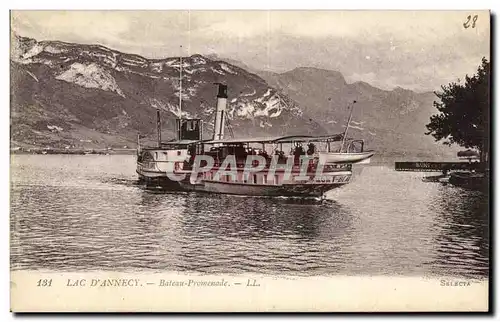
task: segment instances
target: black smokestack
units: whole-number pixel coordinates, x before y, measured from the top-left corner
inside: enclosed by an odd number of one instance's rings
[[[227,85],[220,83],[214,83],[218,85],[218,93],[217,97],[220,98],[228,98],[227,93]]]
[[[225,115],[227,103],[227,85],[219,83],[215,83],[218,87],[217,103],[215,116],[214,129],[214,140],[220,140],[224,139],[224,133],[225,119],[226,115]]]

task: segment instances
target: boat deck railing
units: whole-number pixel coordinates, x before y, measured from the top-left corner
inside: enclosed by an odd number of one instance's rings
[[[323,166],[323,172],[349,171],[353,168],[351,164],[328,164]],[[238,162],[236,164],[236,169],[241,171],[242,170],[256,168],[257,164],[250,165],[246,163]],[[299,163],[293,163],[291,166],[291,172],[300,172],[304,166]],[[279,163],[275,165],[275,170],[279,171],[288,170],[287,167],[291,165],[285,163]],[[319,164],[310,162],[307,166],[307,173],[316,171]],[[186,161],[183,165],[182,170],[188,171],[193,170],[193,164]],[[264,167],[261,171],[266,171],[271,169],[273,165],[269,161]],[[215,162],[212,167],[215,169],[219,169],[223,164],[220,162]],[[204,167],[208,164],[202,162],[200,166]]]

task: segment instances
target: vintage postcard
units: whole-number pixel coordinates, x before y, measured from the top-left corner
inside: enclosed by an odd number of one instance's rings
[[[489,312],[490,238],[490,11],[447,11],[33,11],[10,11],[10,233],[11,311],[18,312]]]

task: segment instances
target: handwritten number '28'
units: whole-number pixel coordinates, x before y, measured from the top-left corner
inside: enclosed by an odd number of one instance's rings
[[[465,27],[466,29],[470,27],[473,28],[475,28],[477,19],[478,19],[478,15],[474,15],[472,18],[472,25],[470,24],[471,20],[471,15],[469,15],[467,16],[467,20],[464,24],[463,22],[464,29]]]

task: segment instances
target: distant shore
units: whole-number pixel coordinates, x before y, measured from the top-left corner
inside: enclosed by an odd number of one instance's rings
[[[11,155],[16,154],[16,155],[20,154],[61,155],[135,155],[137,150],[134,148],[81,148],[44,148],[36,147],[34,148],[11,148],[10,151]],[[374,156],[371,163],[379,163],[399,161],[408,161],[423,162],[423,161],[448,162],[456,159],[450,156],[418,153],[413,154],[406,151],[379,151]]]
[[[102,149],[68,149],[46,148],[32,148],[24,149],[10,149],[10,154],[40,154],[44,155],[48,154],[69,155],[124,155],[131,155],[135,154],[137,150],[132,148]]]

